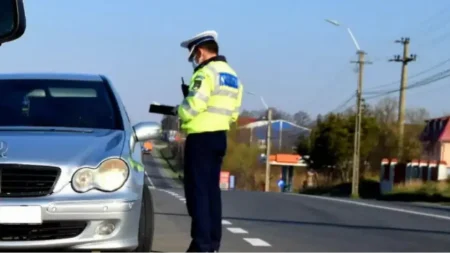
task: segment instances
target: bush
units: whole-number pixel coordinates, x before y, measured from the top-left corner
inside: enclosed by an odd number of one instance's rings
[[[406,184],[403,184],[395,186],[392,193],[393,194],[405,193],[412,194],[416,193],[416,194],[432,196],[435,195],[440,195],[444,197],[450,197],[450,187],[448,182],[427,182],[417,181],[413,181]]]
[[[236,179],[237,187],[243,189],[250,190],[254,190],[258,189],[258,169],[260,168],[259,155],[260,152],[257,146],[251,146],[245,143],[237,141],[237,132],[234,127],[228,132],[227,141],[227,152],[222,165],[222,170],[231,172],[230,174],[234,175]]]

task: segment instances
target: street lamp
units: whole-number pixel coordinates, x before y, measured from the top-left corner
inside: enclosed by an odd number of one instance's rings
[[[361,51],[361,50],[358,43],[351,30],[348,26],[347,28],[347,31],[349,34],[357,50],[357,51]],[[325,19],[325,21],[336,26],[341,26],[341,25],[338,21],[329,19]]]
[[[249,91],[246,91],[247,94],[259,97],[262,103],[266,109],[267,111],[267,123],[266,144],[266,158],[265,185],[265,192],[269,192],[270,190],[269,185],[270,187],[270,163],[271,143],[271,129],[272,111],[267,104],[262,96]],[[252,131],[250,134],[251,138],[253,136]]]
[[[361,104],[362,96],[363,72],[363,68],[365,63],[371,63],[364,60],[365,52],[360,49],[359,45],[350,28],[347,26],[347,31],[351,38],[357,50],[358,57],[358,61],[354,62],[359,64],[358,82],[357,91],[357,114],[355,118],[355,127],[354,142],[353,165],[352,188],[351,193],[353,197],[359,197],[359,169],[360,151],[361,119],[362,113]],[[325,19],[325,21],[335,26],[341,27],[341,25],[338,21],[330,19]]]
[[[258,95],[255,93],[248,91],[246,91],[247,94],[259,97],[262,103],[266,109],[267,111],[269,108],[263,97],[264,96]]]

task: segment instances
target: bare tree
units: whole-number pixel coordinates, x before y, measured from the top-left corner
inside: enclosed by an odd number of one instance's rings
[[[374,115],[379,123],[386,125],[395,123],[397,120],[398,101],[394,98],[390,97],[386,97],[379,101],[374,107]]]
[[[288,113],[280,109],[276,108],[272,108],[272,120],[280,120],[293,121],[293,116]]]
[[[424,108],[411,108],[406,110],[406,122],[410,124],[419,124],[421,125],[425,123],[425,120],[430,118],[430,115],[428,111]]]
[[[442,117],[446,117],[450,116],[450,111],[446,110],[442,112],[444,113],[441,114]]]
[[[299,125],[302,126],[308,127],[311,123],[311,118],[309,114],[306,112],[301,110],[299,111],[293,115],[294,122]]]

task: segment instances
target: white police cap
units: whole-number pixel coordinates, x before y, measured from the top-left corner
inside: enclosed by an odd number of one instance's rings
[[[191,38],[180,43],[181,47],[186,48],[189,50],[189,54],[188,59],[191,60],[192,55],[197,45],[204,42],[209,41],[215,41],[217,42],[218,35],[216,31],[212,30],[208,30],[198,34]]]

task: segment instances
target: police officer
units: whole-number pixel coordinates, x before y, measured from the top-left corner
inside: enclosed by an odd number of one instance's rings
[[[187,252],[212,252],[219,251],[222,233],[222,215],[221,192],[219,185],[220,173],[223,158],[226,152],[227,142],[226,134],[230,127],[231,123],[236,122],[241,104],[243,91],[243,86],[236,73],[229,65],[225,57],[219,54],[219,49],[217,41],[217,33],[213,31],[207,31],[197,35],[192,38],[181,43],[181,47],[189,49],[188,61],[192,63],[194,70],[189,85],[185,87],[185,97],[182,102],[177,108],[177,113],[182,123],[181,128],[187,135],[185,145],[184,168],[184,186],[187,209],[192,220],[191,227],[191,235],[192,239]]]

